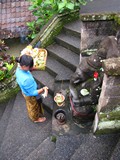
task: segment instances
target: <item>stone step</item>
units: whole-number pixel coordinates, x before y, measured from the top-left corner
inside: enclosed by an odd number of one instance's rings
[[[47,48],[49,56],[49,55],[53,57],[58,61],[64,65],[69,68],[74,72],[76,68],[79,63],[79,55],[78,55],[71,51],[57,44],[53,44],[47,47]]]
[[[33,71],[32,73],[35,78],[41,85],[42,86],[48,86],[49,90],[49,91],[52,95],[54,91],[54,77],[49,73],[45,70],[46,71]]]
[[[54,89],[54,77],[48,72],[47,71],[47,70],[43,71],[33,71],[32,73],[36,80],[38,84],[40,84],[41,87],[46,86],[48,86],[49,90],[48,91],[48,96],[44,99],[43,97],[43,104],[45,109],[51,114],[52,114],[53,107],[54,103],[53,105],[54,101],[53,102]]]
[[[51,115],[54,107],[54,102],[53,95],[52,95],[48,93],[48,96],[44,99],[43,100],[43,106]]]
[[[13,107],[15,99],[15,97],[13,97],[13,98],[8,101],[10,102],[4,103],[1,105],[5,105],[5,109],[3,114],[0,120],[0,146],[1,146],[5,133],[9,120]]]
[[[69,88],[69,82],[67,81],[56,81],[54,85],[55,86],[54,95],[62,90],[70,89]]]
[[[115,146],[118,140],[119,136],[118,134],[114,134],[99,135],[95,137],[94,135],[89,133],[90,134],[84,134],[84,140],[77,150],[75,152],[70,159],[71,160],[84,160],[82,159],[91,160],[95,159],[98,160],[109,160]],[[79,138],[81,135],[80,133]]]
[[[57,137],[56,145],[56,149],[53,151],[51,155],[49,155],[48,159],[45,160],[54,160],[58,159],[56,160],[62,160],[60,159],[65,160],[70,160],[70,157],[74,154],[75,150],[79,147],[82,142],[82,138],[80,139],[76,136],[75,135],[73,136],[68,135],[64,136],[60,135],[62,136]]]
[[[55,80],[56,81],[63,81],[61,80],[65,81],[69,80],[73,72],[73,71],[69,69],[69,68],[65,66],[55,59],[53,57],[49,56],[48,55],[47,64],[47,68],[50,72],[54,72],[54,75],[56,75]]]
[[[23,142],[23,143],[11,156],[8,160],[24,160],[37,148],[47,139],[47,136],[48,138],[51,134],[51,121],[50,121],[46,124],[44,124],[44,127],[40,129],[38,133],[37,134],[36,132],[34,137],[29,137],[29,139],[27,141]]]
[[[80,53],[80,38],[74,36],[69,34],[65,34],[64,32],[62,33],[57,36],[56,35],[55,41],[60,45],[74,52],[79,55]]]
[[[47,160],[49,156],[49,154],[50,156],[53,151],[54,151],[56,144],[53,142],[52,142],[50,137],[47,138],[34,150],[30,154],[27,158],[24,159],[27,160]]]
[[[76,20],[76,21],[73,22],[75,23],[72,22],[64,25],[63,30],[64,31],[66,32],[64,33],[70,34],[79,38],[80,38],[80,36],[81,32],[80,34],[81,30],[80,27],[81,29],[81,21],[80,20]]]
[[[42,140],[42,135],[46,135],[45,139],[50,133],[51,131],[51,115],[46,112],[45,112],[47,119],[44,123],[33,123],[28,117],[27,110],[26,106],[25,101],[21,93],[22,92],[19,92],[16,97],[12,112],[10,116],[8,124],[6,130],[0,150],[0,159],[3,160],[7,160],[22,146],[29,142],[32,137],[38,136],[38,137],[40,136]],[[39,143],[39,142],[40,141],[36,142]],[[23,151],[25,152],[24,149]],[[49,128],[48,126],[49,124]]]
[[[1,119],[4,112],[6,108],[8,102],[4,102],[0,104],[0,119]]]
[[[114,149],[111,157],[110,160],[120,160],[120,137],[118,141],[118,142]]]

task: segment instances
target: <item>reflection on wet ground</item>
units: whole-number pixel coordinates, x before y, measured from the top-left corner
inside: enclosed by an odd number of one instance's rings
[[[28,44],[27,43],[21,44],[20,39],[19,38],[15,39],[10,39],[4,40],[6,45],[10,48],[5,52],[7,53],[12,56],[12,55],[15,56],[15,57],[20,55],[21,50],[25,48]]]

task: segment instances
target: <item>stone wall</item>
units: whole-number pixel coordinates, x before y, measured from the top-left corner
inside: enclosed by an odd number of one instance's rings
[[[119,86],[120,79],[120,75],[119,75],[115,73],[119,73],[115,71],[114,72],[115,75],[107,75],[105,72],[104,75],[102,89],[97,107],[97,111],[95,117],[93,127],[93,131],[95,134],[108,133],[112,133],[119,132],[120,130],[120,84]],[[99,44],[105,37],[110,36],[115,36],[120,26],[120,14],[118,13],[85,13],[87,14],[82,14],[80,15],[81,23],[81,49],[81,53],[85,53],[82,51],[93,49],[97,49],[99,45]],[[110,66],[113,66],[112,71],[114,67],[115,69],[115,65],[113,65],[110,62]],[[120,49],[119,43],[118,45],[118,49]],[[103,66],[104,70],[106,69]],[[107,63],[107,67],[108,69],[108,65]],[[115,51],[114,49],[113,52]],[[118,70],[120,69],[119,67]]]
[[[94,122],[94,131],[96,134],[107,133],[113,133],[120,132],[120,84],[120,75],[116,74],[115,76],[115,73],[118,73],[117,70],[114,73],[114,75],[107,75],[105,72],[103,80],[102,88],[99,100],[97,107],[97,111]],[[107,60],[106,60],[103,62],[107,65],[106,61],[108,61],[112,62],[112,58]],[[114,71],[114,65],[111,64],[113,63],[110,63],[111,69],[112,67]],[[120,68],[118,67],[117,69],[119,70]],[[118,59],[119,61],[119,58],[115,58]]]
[[[100,13],[102,14],[82,14],[80,15],[81,23],[81,50],[84,50],[90,48],[97,48],[99,44],[99,42],[107,36],[115,35],[113,36],[115,36],[119,25],[117,23],[115,20],[116,14],[104,14]]]
[[[0,39],[5,39],[9,38],[18,37],[22,34],[27,34],[27,30],[26,23],[35,19],[32,14],[28,9],[29,5],[30,7],[30,2],[25,0],[1,0],[0,3],[0,35]]]

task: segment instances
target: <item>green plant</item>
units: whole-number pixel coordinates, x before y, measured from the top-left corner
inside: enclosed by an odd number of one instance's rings
[[[11,56],[5,53],[6,49],[9,49],[5,44],[3,40],[0,40],[0,81],[5,80],[3,79],[7,78],[11,76],[9,73],[9,72],[13,67],[15,61],[14,60],[14,56]]]
[[[55,143],[56,143],[57,139],[58,138],[54,135],[51,136],[51,141]]]
[[[71,11],[72,10],[79,9],[80,7],[80,5],[86,5],[86,0],[29,0],[31,3],[31,7],[30,5],[29,10],[31,10],[33,14],[36,18],[36,20],[32,22],[28,22],[27,25],[29,29],[31,32],[29,36],[29,37],[33,39],[35,38],[37,34],[40,30],[50,19],[53,15],[58,14],[59,14]]]

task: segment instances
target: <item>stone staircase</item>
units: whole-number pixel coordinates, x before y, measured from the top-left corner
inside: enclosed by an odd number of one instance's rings
[[[55,43],[51,45],[46,48],[48,52],[47,66],[45,71],[38,71],[32,72],[37,81],[42,86],[47,85],[49,88],[49,94],[47,98],[43,102],[45,108],[45,112],[47,119],[47,121],[43,123],[35,123],[31,122],[27,116],[27,112],[25,104],[25,101],[20,91],[15,97],[14,97],[4,104],[0,104],[0,160],[116,160],[120,159],[120,141],[119,134],[101,135],[94,136],[91,132],[84,134],[80,132],[77,134],[69,134],[69,132],[63,135],[54,135],[52,128],[52,112],[54,109],[54,103],[53,98],[54,94],[62,88],[63,89],[68,88],[70,76],[75,70],[79,62],[80,42],[80,21],[78,20],[64,26],[64,27],[60,35],[55,38]]]

